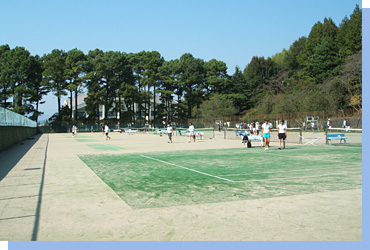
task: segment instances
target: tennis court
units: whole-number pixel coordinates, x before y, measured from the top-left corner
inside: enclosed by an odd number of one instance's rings
[[[46,134],[18,145],[0,155],[4,167],[9,170],[0,183],[0,239],[10,240],[204,240],[362,240],[362,177],[361,173],[362,145],[351,139],[352,133],[346,133],[347,143],[335,140],[329,145],[309,145],[289,143],[285,150],[278,150],[277,143],[273,142],[269,152],[255,143],[254,148],[243,148],[241,141],[220,139],[218,134],[212,139],[204,139],[189,143],[187,136],[174,136],[174,143],[167,143],[168,137],[151,134],[137,134],[111,133],[111,140],[106,141],[102,133],[80,133],[76,138],[68,134]],[[18,154],[24,150],[24,156]]]
[[[79,155],[80,159],[124,201],[133,209],[149,208],[211,203],[218,203],[232,201],[258,199],[335,191],[348,190],[361,188],[362,178],[362,151],[361,144],[343,144],[328,146],[324,145],[318,146],[291,146],[284,150],[278,150],[275,146],[268,151],[258,147],[250,149],[240,148],[180,151],[106,155]]]

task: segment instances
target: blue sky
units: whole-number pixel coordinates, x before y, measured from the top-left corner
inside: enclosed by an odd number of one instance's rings
[[[338,26],[346,15],[351,15],[357,3],[361,8],[361,0],[243,0],[188,0],[184,1],[166,0],[62,0],[27,0],[0,0],[0,44],[9,44],[11,48],[22,45],[33,54],[43,55],[57,48],[67,51],[74,48],[78,48],[86,53],[90,50],[97,49],[129,52],[149,51],[156,50],[167,60],[179,58],[183,53],[191,53],[195,57],[203,59],[207,61],[214,58],[226,62],[229,74],[233,73],[236,66],[244,69],[254,55],[268,57],[288,47],[301,36],[307,36],[315,23],[330,16]],[[56,98],[49,96],[40,110],[46,113],[42,119],[48,118],[56,109]]]

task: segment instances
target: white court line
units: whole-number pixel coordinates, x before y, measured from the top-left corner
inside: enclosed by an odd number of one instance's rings
[[[242,174],[238,174],[220,175],[221,176],[243,176],[250,175],[267,174],[283,173],[300,172],[316,170],[329,170],[342,169],[346,169],[357,168],[355,167],[350,167],[344,166],[346,167],[327,168],[323,168],[307,169],[296,170],[284,171],[266,172],[248,173]]]
[[[256,180],[236,181],[209,174],[192,169],[185,167],[172,163],[153,158],[148,156],[142,155],[139,156],[156,161],[166,164],[174,166],[191,171],[208,176],[226,181],[234,183],[239,183],[256,182],[275,181],[281,180],[292,179],[312,178],[317,177],[333,176],[338,175],[345,175],[351,173],[355,173],[357,172],[348,172],[333,174],[318,175],[310,176],[291,177],[287,177],[270,179]],[[359,172],[358,173],[362,173],[362,170]]]
[[[276,181],[283,180],[297,179],[308,178],[322,177],[329,176],[344,175],[356,173],[358,172],[345,172],[343,173],[331,174],[319,175],[309,176],[291,177],[287,177],[271,179],[255,180],[238,181],[234,181],[232,182],[239,183],[256,182]],[[361,172],[363,171],[359,172],[357,173],[363,173]]]
[[[147,156],[143,155],[139,155],[142,157],[156,161],[166,164],[174,166],[191,171],[204,175],[215,178],[220,179],[225,181],[234,182],[236,182],[235,181],[224,178],[217,176],[216,176],[199,171],[185,167],[179,165],[164,161]]]

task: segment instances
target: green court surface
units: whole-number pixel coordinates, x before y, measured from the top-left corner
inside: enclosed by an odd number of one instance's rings
[[[75,138],[76,141],[81,142],[96,142],[96,140],[88,138]]]
[[[96,150],[101,151],[115,151],[122,150],[123,148],[116,146],[108,144],[88,144],[86,145]]]
[[[136,154],[104,155],[79,155],[80,159],[125,201],[131,208],[135,209],[223,202],[297,195],[331,191],[347,190],[361,188],[362,184],[362,146],[324,146],[294,146],[280,151],[275,147],[266,152],[263,148],[245,149],[247,148],[188,151],[164,152]]]

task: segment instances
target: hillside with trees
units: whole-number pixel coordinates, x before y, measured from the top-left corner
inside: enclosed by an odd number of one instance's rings
[[[56,49],[42,56],[32,55],[23,47],[10,48],[7,44],[0,46],[0,105],[37,121],[41,113],[38,107],[44,95],[51,91],[57,98],[58,113],[54,116],[57,120],[72,121],[72,110],[62,110],[61,99],[65,96],[70,97],[70,107],[77,106],[77,100],[80,93],[87,92],[87,97],[84,101],[87,105],[86,111],[91,121],[96,120],[99,114],[99,105],[104,105],[107,111],[113,108],[121,122],[143,123],[150,110],[154,110],[153,123],[161,123],[164,116],[169,120],[185,120],[190,118],[231,115],[277,114],[292,112],[323,110],[345,110],[350,108],[361,114],[362,107],[362,11],[357,5],[350,17],[345,17],[338,27],[330,17],[314,24],[308,36],[299,38],[288,48],[268,58],[254,56],[243,70],[236,66],[234,74],[228,76],[226,63],[215,59],[208,61],[195,57],[189,53],[185,53],[178,59],[167,61],[156,51],[144,51],[137,53],[129,53],[113,51],[92,50],[85,54],[77,48],[67,51]],[[139,110],[134,110],[134,104],[138,104]],[[159,96],[158,103],[153,96]],[[122,112],[125,105],[127,111]],[[74,96],[75,103],[71,103]]]

